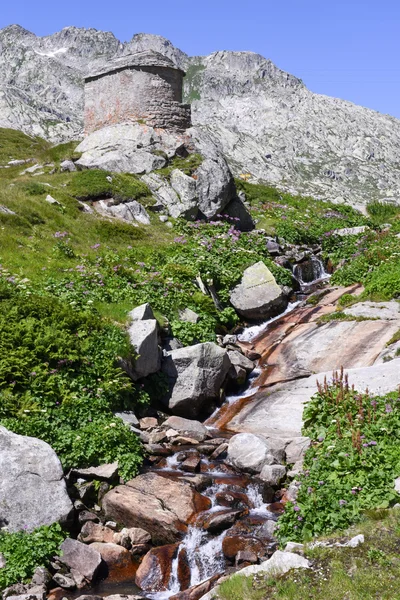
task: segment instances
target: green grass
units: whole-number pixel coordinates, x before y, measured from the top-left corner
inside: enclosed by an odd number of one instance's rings
[[[245,578],[237,574],[222,584],[218,590],[218,597],[222,600],[375,600],[399,600],[398,581],[400,577],[400,514],[398,509],[388,511],[378,511],[375,515],[371,514],[355,528],[345,532],[346,539],[363,532],[366,542],[354,549],[344,548],[324,548],[306,549],[305,554],[313,567],[309,570],[300,570],[292,571],[281,577],[267,578],[261,575],[256,578]],[[332,542],[343,542],[344,533],[328,538]]]

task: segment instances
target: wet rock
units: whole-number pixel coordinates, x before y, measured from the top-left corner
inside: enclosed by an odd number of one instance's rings
[[[199,469],[201,458],[199,454],[191,454],[182,462],[180,468],[184,471],[186,471],[192,473],[196,472]]]
[[[195,475],[189,475],[181,477],[180,478],[181,481],[186,482],[192,486],[196,490],[199,492],[203,492],[212,484],[212,480],[210,476],[196,473]]]
[[[162,424],[163,428],[173,429],[183,436],[188,436],[195,439],[200,442],[204,441],[208,435],[208,430],[203,424],[198,421],[187,419],[177,416],[171,416]]]
[[[8,531],[16,531],[24,529],[32,530],[37,527],[57,522],[66,523],[69,517],[73,507],[67,493],[61,464],[56,454],[48,444],[35,438],[15,434],[0,426],[0,471],[2,475],[0,479],[0,495],[1,517],[2,524],[7,525]],[[37,500],[45,497],[46,502]]]
[[[228,443],[224,442],[214,450],[214,451],[210,456],[210,460],[215,460],[220,458],[226,455],[228,447]]]
[[[103,500],[103,509],[108,516],[128,527],[144,527],[151,535],[154,543],[159,544],[175,542],[187,529],[187,524],[196,513],[206,510],[211,506],[210,500],[196,491],[188,484],[168,479],[155,473],[148,473],[137,477],[123,486],[119,486],[107,493]]]
[[[240,535],[231,535],[228,533],[223,540],[222,547],[224,555],[226,558],[233,561],[238,553],[239,552],[250,552],[254,553],[258,556],[263,554],[265,550],[265,547],[262,541],[255,537]]]
[[[188,418],[195,418],[213,401],[219,398],[221,386],[230,367],[230,362],[227,352],[212,342],[208,342],[172,351],[164,360],[162,369],[169,379],[170,385],[170,394],[166,400],[170,409],[174,414]]]
[[[98,552],[110,571],[128,569],[132,566],[132,555],[127,549],[117,544],[108,542],[107,543],[95,542],[90,544],[90,548],[91,548]]]
[[[243,563],[257,564],[258,560],[257,556],[254,552],[246,551],[239,551],[236,556],[235,564],[238,566],[243,565]]]
[[[245,270],[242,277],[241,283],[235,287],[231,294],[230,299],[231,303],[240,315],[249,320],[264,320],[276,316],[286,309],[288,302],[287,296],[276,282],[274,277],[271,272],[261,260]]]
[[[170,600],[200,600],[204,595],[211,590],[215,583],[219,579],[220,573],[207,580],[198,585],[181,592],[170,597]]]
[[[254,370],[255,366],[254,362],[249,359],[238,351],[229,351],[228,354],[232,365],[240,367],[248,373],[250,373]]]
[[[170,544],[151,549],[144,557],[136,573],[135,582],[137,586],[146,591],[158,592],[166,589],[170,580],[172,564],[178,550],[178,544]]]
[[[96,576],[99,571],[102,561],[100,553],[92,548],[76,540],[68,538],[61,544],[61,555],[58,560],[72,570],[72,569],[83,575],[88,581],[92,581]]]
[[[87,544],[90,544],[94,542],[111,543],[115,541],[114,537],[116,533],[111,529],[100,524],[92,522],[86,522],[82,528],[79,536],[79,540]]]
[[[228,458],[232,465],[241,470],[253,473],[259,473],[262,469],[268,455],[277,455],[281,458],[283,450],[278,445],[273,446],[272,442],[268,442],[262,436],[249,433],[242,433],[233,436],[229,441],[228,450]]]
[[[244,492],[226,491],[217,492],[215,496],[218,505],[225,506],[225,507],[242,509],[245,508],[250,508],[250,501],[248,497]]]
[[[99,467],[91,467],[87,469],[73,469],[71,472],[72,475],[76,477],[80,477],[87,480],[112,481],[118,476],[118,461],[113,463],[100,465]]]
[[[285,479],[286,475],[286,468],[282,465],[265,465],[262,469],[259,476],[261,480],[262,480],[269,485],[273,487],[278,487],[283,480]]]
[[[228,510],[230,511],[216,512],[210,513],[204,516],[200,521],[203,528],[205,530],[212,534],[216,534],[226,529],[229,529],[233,524],[244,512],[240,510]]]

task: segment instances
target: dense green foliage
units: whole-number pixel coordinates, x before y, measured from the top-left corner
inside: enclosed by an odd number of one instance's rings
[[[142,200],[151,196],[149,189],[144,183],[133,175],[110,173],[106,171],[94,170],[77,171],[72,174],[66,188],[67,192],[72,196],[80,200],[89,200],[101,198],[114,198],[121,201],[128,200]]]
[[[400,450],[398,442],[400,431],[400,397],[398,391],[382,397],[372,397],[367,393],[359,393],[349,387],[342,374],[331,384],[320,385],[318,392],[307,405],[304,412],[304,434],[311,438],[313,444],[306,454],[297,503],[289,505],[279,521],[279,537],[282,543],[288,540],[299,541],[342,529],[359,520],[366,509],[386,508],[398,501],[398,495],[394,488],[394,481],[400,472]]]
[[[38,528],[32,532],[24,532],[8,533],[0,530],[0,552],[3,556],[6,562],[6,566],[0,569],[0,590],[16,582],[26,582],[31,578],[36,567],[41,566],[46,566],[51,558],[58,553],[60,545],[66,536],[58,523],[47,527],[45,526]]]
[[[113,410],[132,407],[148,402],[148,396],[144,389],[135,385],[116,364],[117,358],[126,356],[130,350],[125,334],[116,326],[103,321],[93,314],[77,312],[54,298],[44,298],[13,291],[3,285],[0,311],[0,422],[14,432],[43,439],[55,449],[65,468],[119,461],[121,475],[126,478],[136,473],[142,459],[141,446],[137,438],[121,420],[114,417]]]

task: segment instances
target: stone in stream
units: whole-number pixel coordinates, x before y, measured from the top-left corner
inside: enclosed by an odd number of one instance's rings
[[[265,554],[265,545],[259,538],[247,535],[237,534],[228,532],[224,538],[222,544],[223,555],[229,560],[234,561],[238,552],[243,551],[254,552],[257,556]]]
[[[131,553],[125,548],[114,543],[108,543],[94,542],[88,546],[100,554],[102,559],[107,566],[109,571],[130,569],[133,565]]]
[[[107,516],[128,527],[143,527],[151,534],[153,543],[158,544],[172,543],[180,539],[187,529],[187,523],[199,512],[207,510],[211,507],[211,501],[199,493],[188,484],[166,478],[153,472],[141,475],[130,481],[125,485],[116,487],[107,493],[103,500],[103,509]]]
[[[164,422],[162,426],[163,428],[172,429],[176,431],[181,435],[190,437],[195,439],[200,442],[202,442],[207,438],[208,434],[208,430],[201,422],[177,416],[171,416]]]
[[[262,261],[261,261],[245,269],[240,284],[235,287],[231,294],[230,299],[231,303],[240,315],[249,320],[264,320],[275,316],[283,312],[286,308],[288,304],[287,294],[282,289],[276,282],[274,276]]]
[[[207,342],[172,351],[164,358],[162,369],[169,379],[170,387],[170,394],[164,399],[172,413],[187,418],[195,418],[205,410],[214,401],[220,398],[220,390],[231,365],[227,351],[221,348],[216,343]]]
[[[269,442],[260,435],[256,435],[249,433],[236,434],[230,439],[228,447],[228,458],[232,465],[238,469],[252,473],[259,473],[262,469],[266,461],[270,455],[276,456],[276,459],[283,461],[285,456],[283,448],[277,441],[273,442]]]
[[[244,492],[233,491],[227,490],[229,491],[221,491],[216,493],[215,497],[218,505],[223,506],[230,508],[236,508],[241,509],[246,508],[250,508],[251,503],[248,497]]]
[[[199,600],[212,589],[214,585],[218,580],[222,574],[217,574],[212,577],[196,586],[194,586],[186,590],[171,596],[169,600]]]
[[[76,540],[68,538],[60,545],[61,555],[58,560],[65,565],[85,577],[88,581],[92,581],[98,573],[102,562],[102,559],[100,553],[94,549]]]
[[[262,469],[259,476],[261,480],[262,480],[269,485],[273,487],[278,487],[285,478],[286,476],[286,468],[282,465],[265,465]]]
[[[192,453],[181,463],[180,468],[184,471],[186,471],[192,473],[196,472],[199,469],[200,465],[201,458],[200,454],[196,453]]]
[[[226,511],[214,512],[210,513],[201,518],[200,522],[204,530],[212,534],[217,534],[224,530],[229,529],[235,522],[238,518],[244,514],[244,510],[224,510]]]
[[[178,562],[178,579],[183,590],[190,586],[190,568],[187,561],[186,553],[179,550],[179,543],[174,544],[166,545],[151,549],[144,557],[136,573],[135,582],[137,586],[146,591],[157,592],[166,590],[170,580],[173,562],[179,551]]]
[[[0,518],[1,526],[7,526],[8,530],[12,532],[26,529],[30,531],[42,525],[49,525],[56,522],[67,523],[73,507],[66,490],[61,463],[53,450],[47,443],[35,438],[15,434],[0,425]]]

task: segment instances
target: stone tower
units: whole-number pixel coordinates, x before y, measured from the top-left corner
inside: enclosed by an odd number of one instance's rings
[[[86,135],[107,126],[122,123],[139,122],[153,127],[181,131],[191,127],[191,116],[190,105],[182,104],[182,92],[184,71],[176,67],[170,59],[155,51],[146,51],[124,56],[117,59],[85,78],[85,109],[84,126]]]

